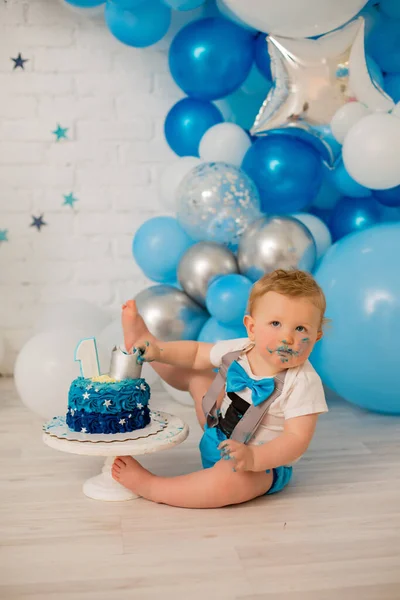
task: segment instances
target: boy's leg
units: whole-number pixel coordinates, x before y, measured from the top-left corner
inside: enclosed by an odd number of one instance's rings
[[[220,460],[214,467],[185,475],[169,478],[159,477],[152,474],[131,457],[117,457],[112,469],[113,478],[140,496],[155,502],[179,507],[192,508],[215,508],[242,503],[265,494],[270,489],[273,479],[273,474],[264,472],[234,472],[232,461],[228,460]]]
[[[215,373],[211,370],[203,371],[197,371],[189,369],[183,369],[175,366],[154,362],[150,365],[165,382],[179,390],[184,391],[189,391],[193,398],[197,417],[201,426],[203,427],[205,420],[202,409],[202,398],[215,377]],[[148,330],[142,318],[138,313],[135,301],[130,300],[123,306],[122,317],[122,323],[126,350],[130,351],[136,340],[143,337],[148,336],[149,341],[156,341],[156,339]]]

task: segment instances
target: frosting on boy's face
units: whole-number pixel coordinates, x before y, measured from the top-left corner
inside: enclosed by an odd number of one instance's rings
[[[279,368],[295,367],[306,361],[310,354],[316,341],[322,337],[321,324],[321,310],[312,303],[311,299],[305,297],[301,298],[285,296],[276,292],[270,291],[257,300],[252,316],[245,316],[245,323],[249,337],[253,341],[258,352],[269,364]]]

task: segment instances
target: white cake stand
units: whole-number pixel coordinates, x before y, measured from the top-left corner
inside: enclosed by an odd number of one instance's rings
[[[158,410],[152,413],[152,421],[163,421],[164,428],[156,433],[146,434],[146,428],[140,431],[140,438],[121,441],[117,440],[122,434],[115,436],[96,436],[96,439],[103,439],[108,441],[92,441],[93,436],[87,435],[83,436],[79,434],[82,439],[78,440],[65,439],[66,436],[70,437],[71,432],[65,424],[65,418],[58,417],[44,425],[43,441],[47,445],[57,450],[69,453],[90,456],[103,456],[107,458],[100,474],[91,478],[83,483],[83,493],[90,498],[97,500],[110,501],[126,501],[139,497],[112,478],[111,469],[115,457],[126,455],[138,456],[172,448],[185,440],[189,432],[188,426],[178,417]],[[51,427],[55,419],[59,420],[57,428]]]

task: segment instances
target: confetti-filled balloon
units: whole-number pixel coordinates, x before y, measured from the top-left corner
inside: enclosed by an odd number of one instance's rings
[[[242,170],[232,165],[220,162],[202,164],[192,170],[182,182],[178,190],[178,221],[185,231],[194,239],[198,241],[204,240],[217,242],[227,245],[232,249],[236,248],[240,237],[250,223],[260,217],[260,204],[258,192],[253,182]]]

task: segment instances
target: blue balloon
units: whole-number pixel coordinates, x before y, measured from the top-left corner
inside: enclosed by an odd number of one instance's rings
[[[212,100],[221,98],[231,93],[243,83],[250,71],[253,62],[254,52],[254,43],[252,34],[232,22],[222,18],[208,18],[192,22],[180,30],[171,44],[169,54],[169,62],[171,73],[178,86],[190,96],[205,100]]]
[[[400,207],[400,185],[396,186],[396,187],[384,190],[374,190],[373,193],[374,198],[381,204],[388,207]]]
[[[373,58],[369,56],[366,56],[366,60],[367,66],[371,79],[376,83],[383,89],[384,87],[384,78],[381,70],[379,66]]]
[[[398,0],[381,0],[379,7],[380,11],[381,11],[387,16],[394,19],[400,19],[400,4]]]
[[[219,323],[215,318],[211,317],[204,325],[198,337],[198,342],[215,343],[219,341],[224,340],[247,337],[247,332],[245,326],[229,327]]]
[[[333,239],[337,240],[349,234],[366,229],[371,227],[380,221],[380,213],[379,206],[373,197],[356,198],[344,197],[339,201],[337,205],[333,208],[329,224]]]
[[[363,186],[355,181],[348,173],[342,161],[332,173],[332,181],[340,193],[345,196],[354,197],[367,197],[373,195],[370,189]]]
[[[210,314],[221,324],[240,327],[243,323],[243,319],[246,312],[249,294],[253,284],[249,279],[242,275],[238,274],[227,274],[219,277],[212,282],[208,289],[206,297],[206,306]]]
[[[311,204],[317,195],[321,185],[323,175],[321,158],[312,146],[290,135],[277,135],[273,133],[257,140],[247,152],[241,166],[253,180],[258,188],[260,194],[262,210],[267,213],[288,213],[300,211]]]
[[[257,66],[260,71],[268,80],[272,81],[271,63],[270,56],[268,50],[268,45],[266,40],[266,36],[264,33],[260,33],[257,38],[255,44],[255,62]]]
[[[121,42],[134,47],[147,47],[157,42],[164,37],[169,27],[171,19],[171,9],[158,0],[147,0],[139,4],[130,10],[124,8],[126,0],[123,0],[123,7],[113,0],[108,0],[105,9],[105,21],[112,34]]]
[[[193,241],[184,231],[174,217],[161,216],[149,219],[141,225],[135,234],[133,241],[133,255],[138,265],[148,278],[160,283],[169,283],[177,280],[177,269],[180,260],[185,251],[193,244]]]
[[[311,357],[311,361],[323,380],[339,394],[349,401],[366,409],[387,414],[400,414],[400,388],[398,384],[399,358],[396,341],[400,339],[400,270],[398,266],[398,257],[400,253],[400,223],[394,223],[377,226],[347,237],[332,246],[323,257],[315,276],[325,293],[327,301],[327,317],[333,321],[321,341],[316,345]]]
[[[199,144],[202,137],[207,130],[214,125],[223,121],[222,115],[216,106],[209,102],[192,98],[184,98],[176,103],[171,109],[167,115],[164,128],[166,140],[174,152],[180,156],[199,156]]]
[[[368,38],[366,45],[367,52],[377,63],[383,72],[396,73],[400,73],[400,45],[399,41],[400,35],[400,20],[396,20],[382,17]]]
[[[81,8],[92,8],[98,6],[105,3],[105,0],[65,0],[66,2],[67,3],[73,6]]]
[[[272,84],[266,80],[264,88],[254,93],[250,93],[244,91],[243,87],[237,90],[232,94],[221,100],[217,101],[217,104],[221,109],[226,121],[232,122],[247,130],[251,128],[262,104]]]
[[[384,78],[384,89],[386,92],[393,100],[396,103],[400,102],[400,72],[395,74],[386,74]]]
[[[186,11],[193,10],[199,7],[204,4],[206,0],[162,0],[166,5],[175,10],[182,11]]]

